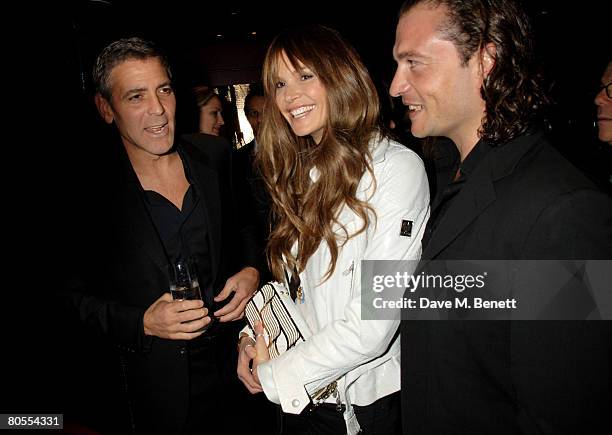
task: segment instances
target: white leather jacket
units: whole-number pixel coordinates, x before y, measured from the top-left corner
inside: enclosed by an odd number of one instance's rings
[[[377,214],[365,231],[350,239],[340,250],[334,273],[327,281],[321,283],[330,263],[330,255],[325,243],[321,244],[300,276],[304,296],[296,304],[306,320],[313,334],[308,340],[258,367],[258,374],[265,393],[269,400],[280,404],[284,412],[298,414],[308,405],[313,394],[336,380],[341,400],[347,405],[345,415],[349,434],[357,432],[352,404],[367,405],[400,389],[400,340],[396,334],[400,320],[400,313],[394,320],[361,320],[361,260],[419,260],[421,253],[421,240],[429,214],[429,189],[423,163],[416,154],[398,143],[385,139],[378,139],[370,143],[376,191],[370,173],[366,171],[360,182],[357,192],[358,197],[369,202]],[[347,206],[340,213],[340,219],[350,234],[361,228],[361,220]],[[412,233],[410,237],[399,235],[403,220],[412,221]],[[310,176],[316,181],[317,175],[315,169]],[[331,397],[327,401],[332,403],[336,400]]]

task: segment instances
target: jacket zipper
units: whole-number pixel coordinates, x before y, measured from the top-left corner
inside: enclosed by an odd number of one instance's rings
[[[354,290],[354,276],[355,262],[356,261],[352,260],[350,267],[343,272],[343,276],[348,276],[350,273],[351,277],[350,292],[351,297],[353,296]]]

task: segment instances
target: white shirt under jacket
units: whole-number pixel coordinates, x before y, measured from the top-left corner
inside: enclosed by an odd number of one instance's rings
[[[378,216],[363,233],[351,238],[340,250],[334,273],[327,281],[321,283],[330,263],[330,255],[326,244],[322,243],[310,259],[300,277],[304,298],[295,302],[313,333],[306,341],[258,367],[258,374],[264,391],[269,400],[281,405],[284,412],[298,414],[310,403],[312,394],[336,380],[341,399],[352,412],[352,405],[368,405],[380,398],[400,390],[400,342],[399,337],[391,344],[400,323],[400,313],[392,320],[361,320],[361,260],[419,260],[421,253],[421,241],[429,213],[429,189],[423,163],[417,154],[398,143],[387,139],[378,139],[370,143],[376,189],[373,195],[374,184],[369,171],[365,172],[358,187],[357,197],[368,201]],[[344,207],[339,219],[351,234],[361,227],[361,220],[348,207]],[[399,235],[403,220],[413,221],[411,237]],[[316,182],[317,174],[315,169],[310,176]],[[331,396],[326,402],[335,403]]]

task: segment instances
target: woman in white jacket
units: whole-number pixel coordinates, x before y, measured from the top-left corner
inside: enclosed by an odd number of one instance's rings
[[[418,260],[421,252],[421,240],[428,214],[429,195],[424,167],[419,157],[408,149],[386,137],[380,128],[379,101],[375,88],[359,56],[334,30],[321,26],[287,30],[274,39],[268,50],[264,64],[263,77],[266,94],[264,117],[260,130],[258,162],[272,200],[272,230],[267,247],[270,267],[276,279],[283,281],[289,276],[296,291],[296,303],[314,334],[305,341],[271,361],[261,338],[256,345],[251,337],[242,337],[239,344],[238,376],[252,393],[264,391],[268,399],[282,406],[284,433],[297,434],[358,433],[392,435],[399,427],[400,352],[398,336],[399,314],[388,320],[361,320],[361,260]],[[328,398],[318,401],[316,396],[330,385]]]

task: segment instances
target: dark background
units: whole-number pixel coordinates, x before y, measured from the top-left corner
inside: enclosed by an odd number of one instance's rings
[[[0,412],[56,412],[89,424],[104,415],[106,375],[102,368],[109,361],[95,344],[84,340],[83,332],[67,321],[55,297],[62,275],[71,268],[71,257],[82,255],[67,249],[71,222],[92,180],[91,174],[113,170],[117,150],[115,136],[99,119],[93,105],[90,79],[93,60],[101,48],[118,37],[141,36],[158,42],[169,53],[177,89],[179,124],[181,117],[181,100],[190,86],[197,82],[218,81],[220,85],[225,77],[255,81],[263,54],[270,39],[281,29],[315,21],[336,28],[357,48],[382,92],[394,73],[392,54],[397,11],[402,1],[355,2],[331,1],[241,3],[233,1],[206,2],[96,1],[90,0],[31,6],[30,19],[22,21],[12,40],[20,50],[12,71],[26,80],[16,121],[4,127],[19,134],[6,141],[4,172],[8,176],[7,239],[17,240],[4,246],[11,258],[9,269],[16,280],[7,279],[3,333],[5,367],[2,378]],[[550,113],[551,136],[562,139],[558,146],[575,164],[596,176],[608,162],[597,158],[601,145],[595,139],[593,98],[606,62],[610,59],[612,27],[609,8],[604,10],[603,1],[562,2],[542,0],[526,2],[536,28],[537,45],[555,103]],[[24,281],[35,293],[33,298],[21,298]]]

